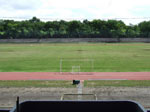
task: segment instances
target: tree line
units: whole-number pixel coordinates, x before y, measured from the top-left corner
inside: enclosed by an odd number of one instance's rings
[[[106,20],[108,21],[97,19],[91,21],[85,20],[81,21],[83,22],[77,20],[67,21],[62,20],[58,21],[50,21],[44,22],[39,19],[35,17],[31,18],[33,19],[23,21],[5,20],[0,20],[0,39],[13,39],[32,38],[40,38],[38,39],[47,38],[117,38],[128,37],[132,38],[139,37],[144,37],[149,38],[150,36],[150,21],[146,21],[142,22],[137,25],[131,25],[133,24],[127,25],[122,21],[120,20]]]

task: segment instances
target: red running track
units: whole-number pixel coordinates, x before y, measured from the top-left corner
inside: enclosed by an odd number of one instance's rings
[[[0,72],[0,80],[150,80],[150,72],[87,72],[87,73],[85,72],[77,74],[66,73],[52,72]]]

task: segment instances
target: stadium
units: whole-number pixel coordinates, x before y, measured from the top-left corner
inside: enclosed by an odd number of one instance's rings
[[[2,102],[0,103],[2,108],[11,108],[15,105],[16,97],[19,96],[21,101],[32,100],[37,100],[35,99],[44,100],[62,100],[85,100],[95,101],[95,94],[97,100],[135,100],[141,103],[146,107],[144,108],[149,108],[149,102],[148,89],[150,85],[150,75],[149,71],[150,67],[149,63],[150,55],[148,50],[150,47],[148,43],[18,43],[1,43],[0,46],[1,55],[0,56],[1,61],[0,65],[1,71],[0,76],[0,80],[1,94],[5,93],[6,95],[1,97]],[[77,84],[73,84],[73,80],[79,81]],[[8,99],[11,102],[8,105]],[[18,92],[16,95],[16,90]]]
[[[0,2],[0,67],[0,112],[48,112],[52,111],[56,112],[61,111],[67,112],[74,111],[80,111],[123,112],[150,112],[150,21],[149,8],[150,2],[145,0],[134,2],[130,1],[104,0],[99,1],[97,0],[89,1],[91,0],[73,1],[65,0],[59,1],[55,0],[47,0],[47,2],[39,0],[38,1],[32,0],[28,1],[24,0],[15,2],[11,0],[6,1],[2,0]]]

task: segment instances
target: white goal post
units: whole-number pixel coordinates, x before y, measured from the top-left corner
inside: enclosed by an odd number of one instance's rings
[[[94,60],[92,59],[60,59],[60,73],[67,72],[75,73],[84,72],[93,72],[94,68]]]
[[[61,100],[81,100],[77,98],[81,97],[79,98],[82,98],[80,99],[85,101],[88,100],[97,101],[98,99],[96,94],[63,94],[60,99]]]

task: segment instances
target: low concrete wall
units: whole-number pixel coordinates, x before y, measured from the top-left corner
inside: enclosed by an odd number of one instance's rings
[[[107,43],[112,42],[141,42],[150,43],[150,38],[50,38],[48,39],[0,39],[0,43],[62,43],[77,42],[109,42]]]
[[[141,42],[150,43],[150,38],[120,38],[121,42]]]

